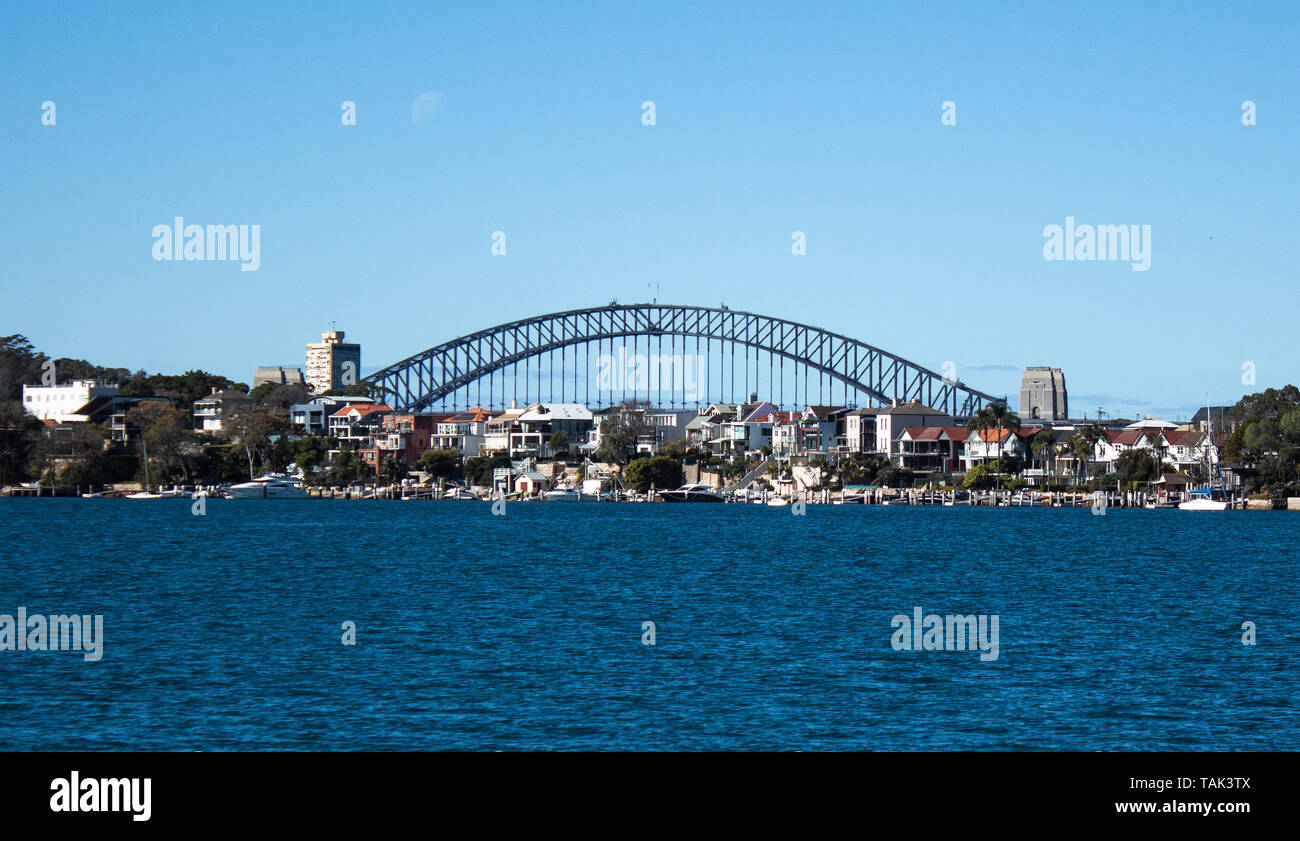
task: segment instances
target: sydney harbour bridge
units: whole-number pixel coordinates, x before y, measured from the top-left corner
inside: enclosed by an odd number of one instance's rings
[[[491,409],[541,402],[577,402],[596,408],[634,400],[665,408],[687,408],[715,402],[742,402],[755,394],[788,410],[815,405],[876,406],[914,400],[958,417],[968,417],[984,406],[1005,401],[868,344],[809,325],[732,309],[647,303],[622,305],[612,302],[605,306],[540,315],[480,330],[443,343],[388,366],[366,378],[375,397],[403,412],[481,407]]]

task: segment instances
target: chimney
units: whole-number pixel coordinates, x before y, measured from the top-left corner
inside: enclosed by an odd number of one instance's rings
[[[890,404],[892,408],[896,408],[900,405],[897,397],[891,398],[891,404]]]

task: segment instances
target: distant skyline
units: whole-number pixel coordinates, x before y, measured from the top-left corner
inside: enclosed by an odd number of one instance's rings
[[[258,365],[303,366],[304,346],[332,324],[362,345],[362,374],[464,333],[543,312],[638,301],[729,307],[796,320],[846,334],[938,371],[951,361],[963,382],[1017,404],[1021,370],[1033,364],[1063,368],[1072,414],[1187,418],[1204,405],[1300,380],[1295,332],[1300,58],[1293,48],[1300,14],[1293,5],[1220,6],[1202,3],[934,6],[831,4],[808,10],[775,5],[658,4],[651,8],[320,4],[303,12],[239,3],[210,8],[12,4],[0,8],[0,246],[0,334],[23,333],[44,353],[169,374],[200,367],[249,384]],[[258,226],[257,261],[155,259],[155,230],[178,217],[199,225]],[[1139,226],[1150,267],[1067,249],[1069,258],[1045,259],[1048,226]],[[805,235],[806,255],[791,254],[795,232]],[[505,232],[505,255],[493,254],[494,233]]]

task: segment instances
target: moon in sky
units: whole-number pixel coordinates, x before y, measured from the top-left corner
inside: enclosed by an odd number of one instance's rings
[[[413,100],[411,107],[411,118],[414,126],[421,127],[432,122],[436,114],[441,108],[446,98],[443,93],[435,91],[423,92]]]

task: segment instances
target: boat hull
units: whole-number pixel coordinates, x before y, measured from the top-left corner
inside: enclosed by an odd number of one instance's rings
[[[722,503],[723,500],[721,496],[714,494],[695,492],[689,492],[685,493],[676,491],[665,491],[657,495],[666,502],[677,503]]]
[[[1203,499],[1197,499],[1183,502],[1178,505],[1179,510],[1188,511],[1223,511],[1227,509],[1228,505],[1227,501]]]

